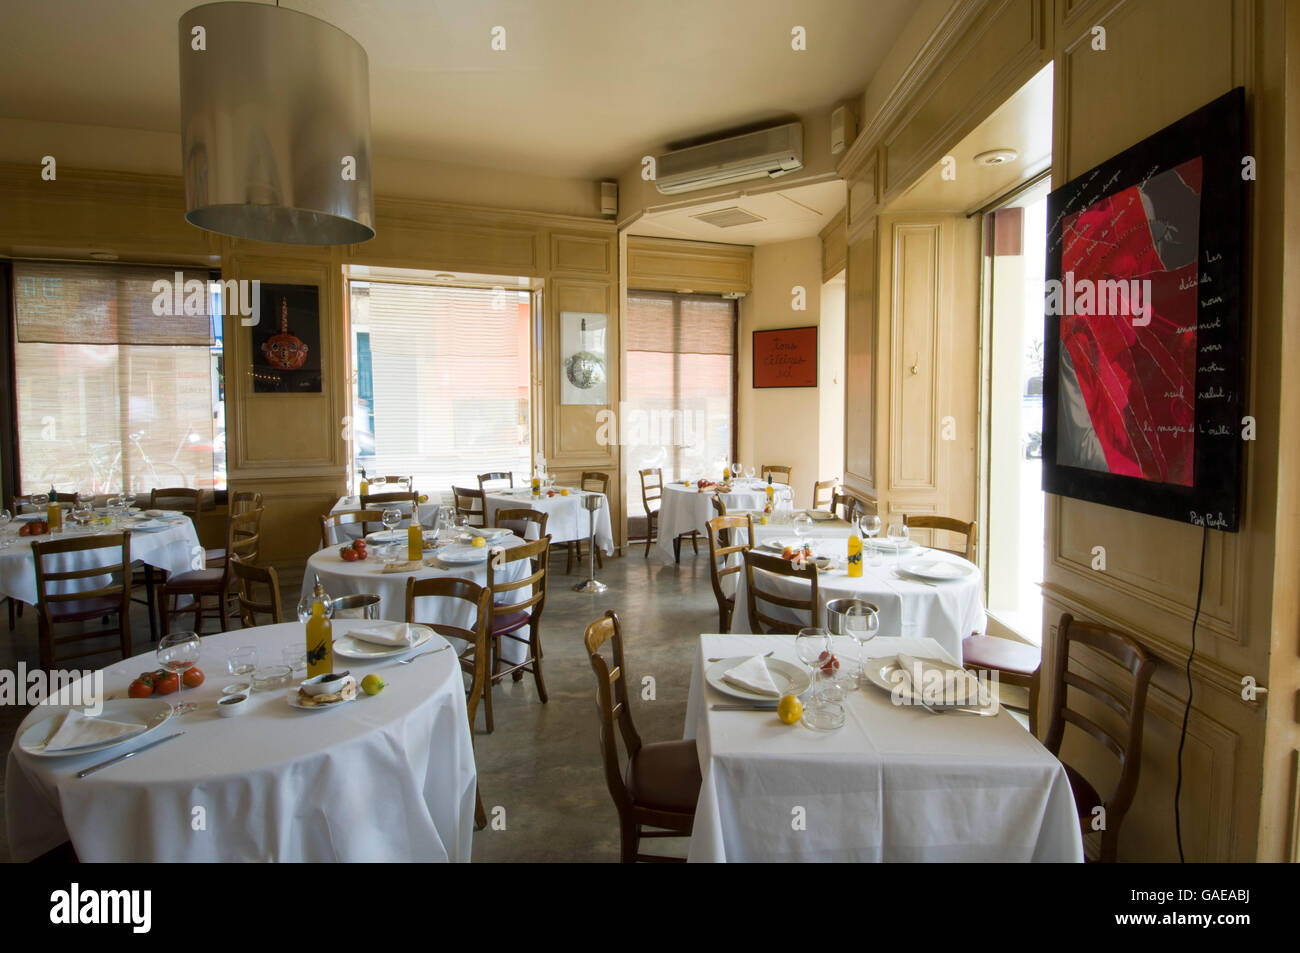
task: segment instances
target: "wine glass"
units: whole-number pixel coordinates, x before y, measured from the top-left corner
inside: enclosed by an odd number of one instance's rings
[[[897,560],[900,564],[903,560],[905,548],[909,538],[909,530],[905,523],[900,520],[890,524],[888,531],[888,539],[894,544],[894,548],[897,556]]]
[[[752,481],[755,475],[755,470],[754,466],[750,465],[745,467],[745,476],[747,480]]]
[[[813,519],[805,513],[801,513],[792,520],[793,527],[793,531],[798,538],[802,541],[806,540],[811,535],[813,528]]]
[[[850,606],[844,615],[844,633],[858,643],[858,665],[857,680],[859,684],[866,681],[865,644],[877,636],[879,629],[879,616],[875,609],[866,604],[859,603]]]
[[[12,514],[8,509],[0,510],[0,548],[9,548],[14,542],[13,537],[8,534],[8,527],[12,519]]]
[[[44,512],[49,502],[49,496],[45,493],[35,493],[30,496],[30,502],[34,512]]]
[[[730,470],[733,480],[735,480],[739,478],[742,472],[742,465],[739,461],[731,463]]]
[[[796,653],[802,662],[809,667],[810,681],[809,708],[818,700],[817,683],[820,668],[829,656],[831,646],[829,636],[825,629],[818,627],[807,627],[799,629],[795,641]]]
[[[178,675],[178,692],[184,689],[183,677],[185,672],[196,664],[201,654],[199,636],[193,632],[175,632],[162,637],[156,653],[160,665],[165,669]],[[196,704],[178,702],[172,706],[173,714],[180,715],[198,709]]]
[[[394,507],[386,507],[382,512],[381,519],[382,523],[390,533],[395,530],[401,521],[402,517],[401,509]]]
[[[368,481],[369,487],[373,493],[378,487],[378,492],[384,492],[387,482],[386,476],[375,476]]]

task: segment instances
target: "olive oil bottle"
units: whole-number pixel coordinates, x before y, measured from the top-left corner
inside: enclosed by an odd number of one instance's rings
[[[324,590],[318,583],[313,592],[312,613],[306,624],[306,642],[307,674],[308,678],[333,672],[332,636],[330,619],[325,615]]]

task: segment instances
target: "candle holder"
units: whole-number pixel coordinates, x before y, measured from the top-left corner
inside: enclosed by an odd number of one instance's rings
[[[604,496],[597,493],[590,493],[582,495],[582,504],[589,512],[589,542],[590,574],[589,579],[574,586],[574,591],[592,594],[598,594],[607,591],[608,586],[596,579],[596,551],[594,521],[596,512],[600,509],[604,502]]]

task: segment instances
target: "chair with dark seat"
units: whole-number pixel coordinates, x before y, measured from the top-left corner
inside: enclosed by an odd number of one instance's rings
[[[466,579],[442,576],[430,578],[408,577],[405,600],[405,620],[409,623],[417,622],[416,600],[421,598],[440,599],[459,599],[474,606],[474,620],[472,630],[442,623],[425,623],[440,635],[464,641],[467,645],[458,655],[460,667],[469,677],[466,699],[468,719],[472,744],[479,698],[485,698],[488,680],[489,655],[487,631],[491,612],[491,590]],[[480,794],[476,788],[475,829],[483,829],[486,825],[486,818]]]
[[[282,622],[282,607],[278,576],[273,567],[254,565],[235,558],[230,564],[236,584],[240,621],[245,628],[266,624],[277,624]],[[265,599],[259,599],[256,594],[256,586],[262,586],[266,592]],[[265,621],[259,621],[257,617],[260,612],[270,617]]]
[[[546,527],[549,517],[549,513],[528,508],[504,508],[496,511],[494,515],[493,524],[496,527],[509,529],[521,538],[528,538],[528,524],[536,526],[537,530],[533,538],[540,539],[546,535]]]
[[[515,682],[521,680],[525,671],[533,674],[540,701],[544,704],[548,701],[541,665],[542,653],[540,624],[547,592],[548,558],[551,539],[548,535],[519,546],[492,550],[487,561],[487,583],[493,597],[489,615],[488,636],[490,641],[491,665],[484,696],[486,726],[489,733],[494,730],[491,690],[493,685],[510,675]],[[503,662],[501,655],[502,638],[527,646],[525,658],[518,662]],[[528,575],[513,581],[509,580],[512,564],[529,559]],[[529,631],[526,638],[518,634],[525,628]]]
[[[1054,650],[1053,682],[1047,732],[1042,744],[1058,759],[1066,725],[1073,725],[1093,738],[1117,757],[1121,766],[1114,787],[1105,798],[1077,770],[1062,762],[1071,786],[1085,843],[1093,832],[1094,808],[1103,808],[1105,821],[1097,859],[1103,862],[1115,862],[1121,826],[1135,794],[1139,778],[1146,696],[1156,663],[1133,638],[1101,624],[1076,622],[1068,612],[1060,620]],[[1130,675],[1127,699],[1110,686],[1093,681],[1070,669],[1070,646],[1084,645]],[[1071,705],[1066,693],[1070,687],[1084,693],[1118,716],[1120,732],[1098,723],[1091,715]],[[1105,720],[1113,723],[1116,719],[1108,715]]]
[[[743,568],[743,554],[752,548],[753,530],[752,517],[747,514],[735,516],[718,516],[708,522],[708,538],[711,582],[719,609],[719,632],[728,633],[734,608],[734,589],[730,596],[725,593],[723,583],[730,576],[739,574]],[[737,535],[744,530],[744,541],[735,542]]]
[[[780,633],[796,635],[801,628],[820,626],[820,607],[818,569],[810,562],[802,568],[796,567],[792,560],[748,550],[743,553],[746,577],[748,613],[751,631],[757,634]],[[761,585],[764,580],[763,573],[804,580],[810,584],[809,598],[803,599],[782,594]],[[768,615],[759,608],[760,602],[809,613],[808,621],[791,622]]]
[[[190,519],[197,534],[200,529],[200,520],[203,498],[203,490],[180,486],[154,489],[149,492],[148,508],[182,512]],[[134,598],[136,602],[147,607],[151,638],[157,639],[156,600],[157,583],[165,581],[166,573],[147,564],[136,566],[137,573],[134,582],[144,587],[144,598]],[[224,550],[204,550],[204,565],[211,565],[224,559]]]
[[[477,475],[478,485],[480,493],[486,494],[495,490],[513,488],[514,484],[512,472],[498,471],[493,471]],[[491,487],[487,487],[488,483],[495,484]]]
[[[485,499],[482,491],[477,489],[452,486],[455,512],[459,516],[464,516],[470,526],[481,528],[486,527]]]
[[[579,483],[579,489],[586,492],[598,492],[605,496],[608,503],[611,478],[608,473],[596,471],[583,471]],[[568,549],[566,565],[566,575],[571,573],[575,560],[580,568],[583,557],[583,547],[585,540],[580,539],[568,542]],[[595,554],[598,567],[603,568],[603,558],[599,547],[597,547]]]
[[[695,740],[680,740],[643,744],[631,717],[621,628],[617,614],[612,609],[585,629],[585,643],[597,682],[597,709],[600,722],[599,736],[606,782],[619,816],[622,862],[679,862],[683,859],[640,853],[640,838],[684,837],[690,835],[702,780]],[[627,753],[626,771],[621,771],[617,737],[621,734]],[[601,652],[608,642],[611,658],[608,662]]]
[[[336,531],[342,526],[360,523],[362,536],[368,531],[371,525],[382,525],[382,510],[375,510],[359,510],[337,511],[324,515],[320,518],[321,524],[321,547],[326,548],[341,543]]]
[[[204,598],[214,598],[221,631],[228,629],[229,601],[233,591],[234,574],[232,564],[236,560],[253,563],[257,560],[260,544],[260,520],[263,512],[261,508],[231,515],[227,522],[227,555],[222,566],[189,571],[171,576],[162,586],[162,632],[168,634],[171,617],[181,612],[194,612],[194,632],[202,634],[202,623],[205,612]],[[194,598],[193,605],[178,608],[175,603],[182,596]]]
[[[771,474],[774,482],[780,482],[790,485],[792,469],[790,466],[780,465],[762,465],[760,469],[760,477],[765,483]]]
[[[1000,697],[1001,703],[1006,707],[1028,712],[1031,733],[1036,733],[1038,680],[1041,661],[1041,648],[1002,637],[972,634],[962,641],[962,667],[975,672],[984,671],[996,672],[999,683],[1026,689],[1029,693],[1027,707]]]
[[[975,562],[977,547],[977,523],[973,521],[969,522],[946,516],[918,515],[904,515],[902,523],[910,529],[925,529],[943,531],[963,537],[963,546],[959,549],[948,549],[936,546],[931,547]]]
[[[651,503],[662,503],[663,486],[662,469],[657,467],[638,470],[641,486],[643,505],[646,521],[646,547],[644,556],[648,557],[652,545],[656,537],[659,512],[658,507],[652,507]]]
[[[185,487],[156,488],[150,491],[148,504],[149,508],[171,510],[182,512],[192,520],[197,531],[201,512],[203,490]]]
[[[130,532],[32,542],[32,549],[36,579],[40,666],[47,671],[66,661],[107,652],[103,647],[67,654],[59,653],[60,647],[118,634],[121,656],[125,659],[131,657],[130,606],[131,581]],[[76,552],[107,550],[115,550],[115,559],[95,566],[76,570],[62,570],[46,566],[46,559]],[[116,628],[99,627],[59,638],[55,633],[55,625],[102,619],[107,616],[117,616]],[[78,585],[78,581],[93,588],[76,588],[69,591],[69,584]]]
[[[812,500],[812,509],[820,509],[826,506],[834,513],[834,501],[837,494],[838,481],[834,478],[829,480],[815,482]]]
[[[837,490],[832,495],[830,508],[831,512],[847,522],[852,523],[856,517],[859,501],[850,494],[841,492]]]

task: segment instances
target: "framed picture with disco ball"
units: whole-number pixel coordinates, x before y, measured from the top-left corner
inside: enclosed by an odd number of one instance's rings
[[[260,285],[261,297],[258,323],[251,328],[251,373],[254,393],[320,393],[322,388],[321,340],[319,306],[319,288],[314,285],[264,284]]]
[[[572,312],[561,312],[561,403],[567,405],[608,405],[608,359],[606,343],[608,316],[604,314]]]

